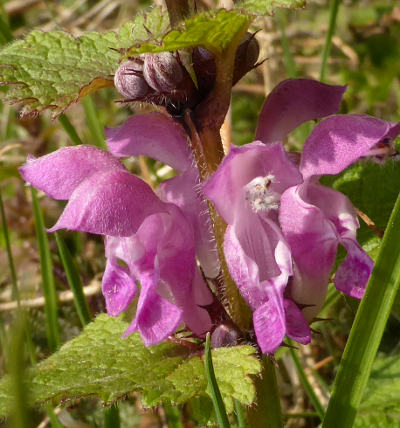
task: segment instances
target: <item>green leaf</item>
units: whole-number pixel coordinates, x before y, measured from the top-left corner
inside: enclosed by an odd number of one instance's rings
[[[300,8],[304,8],[306,4],[306,0],[243,0],[238,3],[236,7],[243,10],[244,12],[253,14],[258,15],[272,15],[276,8],[295,9]]]
[[[229,47],[237,38],[242,36],[250,24],[253,18],[245,14],[234,11],[219,10],[200,13],[193,18],[186,20],[178,29],[171,31],[161,38],[156,38],[152,41],[148,43],[139,44],[130,48],[126,52],[126,56],[137,55],[141,53],[153,53],[165,51],[171,51],[198,46],[202,46],[218,56],[222,56]]]
[[[55,403],[70,401],[82,397],[96,395],[106,402],[114,401],[132,391],[141,392],[143,406],[153,406],[165,402],[182,403],[193,397],[207,394],[207,385],[202,358],[190,354],[189,348],[170,342],[166,342],[146,349],[137,333],[125,338],[120,337],[129,325],[118,318],[112,318],[103,314],[87,326],[81,335],[62,346],[60,350],[27,372],[26,386],[30,394],[30,404],[37,405],[50,400]],[[260,363],[255,357],[255,350],[249,346],[240,346],[231,348],[221,348],[213,351],[213,358],[217,380],[227,407],[233,410],[232,396],[244,404],[250,405],[255,395],[254,387],[248,375],[260,373]],[[9,392],[10,378],[6,377],[0,382],[0,416],[7,413],[13,400]]]
[[[25,39],[15,41],[1,50],[0,57],[0,82],[11,85],[7,100],[11,102],[25,102],[22,114],[34,114],[46,109],[51,109],[55,117],[67,109],[70,104],[76,102],[82,97],[102,88],[113,86],[113,75],[117,67],[121,55],[118,50],[130,47],[136,42],[148,40],[149,36],[144,26],[155,36],[165,32],[168,26],[168,16],[156,7],[147,15],[138,15],[133,22],[126,23],[117,33],[112,31],[104,33],[90,32],[76,38],[66,32],[58,31],[44,32],[37,30],[32,31]]]
[[[400,422],[400,355],[388,357],[379,357],[375,360],[371,375],[367,385],[363,400],[360,406],[354,427],[359,428],[376,427],[381,428],[398,427]]]

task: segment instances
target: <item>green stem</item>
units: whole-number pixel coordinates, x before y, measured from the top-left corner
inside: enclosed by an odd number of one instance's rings
[[[400,193],[388,223],[377,259],[364,296],[358,309],[338,371],[322,428],[348,428],[352,427],[359,406],[364,393],[374,359],[376,355],[400,282]]]
[[[329,25],[322,54],[322,60],[320,74],[320,80],[324,82],[326,72],[328,59],[330,54],[332,42],[332,38],[335,30],[338,11],[341,0],[331,0],[330,9]]]
[[[99,120],[96,110],[95,106],[91,97],[86,95],[81,101],[83,107],[85,112],[86,120],[87,125],[89,129],[95,145],[103,149],[107,149],[105,141],[105,136],[103,127]]]
[[[325,415],[325,410],[314,391],[303,369],[302,365],[299,360],[297,353],[294,349],[290,348],[289,351],[295,364],[297,371],[303,386],[310,400],[320,419],[323,420]],[[289,344],[293,345],[293,341]]]
[[[274,364],[270,358],[265,354],[262,358],[262,368],[261,377],[256,377],[254,382],[257,396],[256,401],[248,411],[248,423],[250,428],[282,428],[283,426],[279,394]]]
[[[207,333],[206,339],[205,352],[205,368],[206,376],[210,393],[214,407],[218,423],[221,428],[229,428],[230,426],[225,407],[219,388],[217,382],[214,371],[212,360],[210,340],[210,333]]]
[[[83,143],[78,134],[75,128],[72,124],[69,119],[65,114],[61,114],[58,118],[59,121],[62,126],[70,138],[74,145],[82,145]]]

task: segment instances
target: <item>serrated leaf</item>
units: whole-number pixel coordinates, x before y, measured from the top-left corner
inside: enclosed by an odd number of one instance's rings
[[[182,403],[193,397],[206,394],[207,383],[205,379],[204,366],[200,356],[192,356],[187,348],[170,342],[166,342],[150,348],[144,346],[138,334],[134,334],[124,339],[121,336],[128,326],[126,322],[103,314],[85,328],[81,335],[62,346],[60,350],[27,372],[26,386],[29,392],[31,405],[38,405],[50,400],[55,403],[64,402],[91,395],[98,396],[104,401],[113,401],[133,391],[142,393],[144,406],[154,406],[163,402]],[[259,373],[261,363],[254,357],[255,350],[247,345],[230,348],[223,348],[212,351],[217,376],[225,402],[231,403],[232,396],[238,399],[244,404],[251,404],[255,395],[253,384],[247,375]],[[6,376],[0,383],[0,416],[6,415],[12,401],[9,391],[10,379]]]
[[[373,369],[364,395],[364,399],[359,408],[358,414],[354,426],[358,428],[370,427],[387,428],[398,427],[400,423],[400,355],[388,357],[379,357],[375,360]]]
[[[244,12],[253,14],[258,15],[272,15],[276,8],[295,9],[300,8],[304,8],[306,4],[306,0],[243,0],[238,2],[236,8],[242,9]]]
[[[126,51],[126,56],[137,55],[141,53],[155,53],[165,51],[173,51],[198,46],[202,46],[218,56],[222,56],[225,51],[237,38],[242,36],[250,24],[253,18],[245,14],[234,11],[220,10],[200,13],[193,18],[186,20],[178,29],[171,31],[164,36],[147,43],[139,44]]]
[[[116,50],[130,47],[133,43],[150,39],[146,28],[155,36],[165,33],[168,27],[168,19],[166,14],[155,8],[147,15],[138,15],[133,22],[128,22],[120,29],[118,33],[111,31],[104,33],[90,32],[76,38],[67,33],[59,31],[44,32],[37,30],[32,31],[25,39],[15,41],[1,50],[0,57],[0,82],[11,85],[6,101],[15,102],[25,102],[23,114],[32,113],[37,113],[45,109],[52,109],[54,116],[60,115],[71,103],[77,102],[82,97],[102,88],[113,86],[113,76],[121,56]]]

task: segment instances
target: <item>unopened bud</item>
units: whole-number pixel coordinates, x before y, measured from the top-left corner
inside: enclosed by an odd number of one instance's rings
[[[162,93],[169,93],[174,91],[178,87],[179,87],[184,77],[183,73],[182,66],[171,52],[163,52],[158,54],[150,54],[146,55],[143,68],[143,74],[148,84],[156,91]]]
[[[125,62],[119,67],[114,76],[114,82],[115,86],[121,95],[122,95],[126,98],[134,100],[140,100],[145,98],[151,91],[151,89],[142,75],[143,67],[143,60],[139,58]]]
[[[215,60],[213,54],[204,48],[200,47],[193,48],[192,56],[193,68],[195,72],[198,84],[199,90],[203,96],[206,96],[211,89],[213,88],[215,80],[216,74],[216,65]]]
[[[217,326],[211,335],[211,344],[212,348],[226,347],[235,345],[240,337],[238,330],[226,324],[222,324]]]
[[[254,34],[246,33],[245,37],[239,46],[236,53],[235,59],[233,81],[233,85],[239,81],[242,77],[254,67],[258,59],[259,55],[259,46],[258,42],[254,36]]]

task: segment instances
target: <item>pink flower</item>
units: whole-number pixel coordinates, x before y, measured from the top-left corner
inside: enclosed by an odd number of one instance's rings
[[[62,228],[105,235],[107,264],[103,279],[103,291],[106,301],[108,313],[113,316],[117,316],[128,307],[137,293],[136,281],[140,282],[141,287],[136,316],[126,334],[139,330],[145,344],[153,345],[164,340],[175,331],[183,320],[195,334],[202,335],[210,329],[211,321],[206,311],[199,306],[210,303],[211,295],[197,272],[194,247],[194,236],[192,227],[178,207],[173,204],[161,201],[145,182],[128,172],[120,161],[108,152],[89,146],[67,147],[37,159],[32,159],[19,170],[25,180],[55,199],[69,200],[59,220],[49,231],[55,231]],[[126,267],[119,265],[118,260],[125,262]]]
[[[273,90],[266,100],[259,119],[257,134],[259,140],[242,147],[233,147],[218,169],[204,185],[205,194],[214,204],[228,225],[225,237],[224,250],[230,272],[243,296],[253,311],[253,323],[258,342],[263,353],[273,353],[286,335],[301,343],[308,343],[311,338],[308,322],[318,313],[324,300],[329,278],[339,242],[348,252],[348,256],[337,272],[335,282],[338,289],[350,295],[361,298],[373,265],[372,261],[356,242],[357,217],[350,201],[342,194],[317,183],[318,175],[337,173],[381,143],[399,132],[399,127],[364,116],[342,116],[330,117],[318,124],[305,144],[299,168],[293,161],[293,156],[285,152],[281,143],[290,132],[305,121],[321,118],[337,112],[345,87],[331,86],[309,80],[285,80]]]

